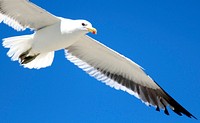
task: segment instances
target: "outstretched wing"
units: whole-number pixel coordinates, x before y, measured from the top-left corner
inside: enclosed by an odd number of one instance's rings
[[[30,28],[34,30],[37,30],[49,25],[53,24],[59,21],[60,20],[53,15],[41,8],[32,3],[27,0],[0,0],[0,23],[3,22],[8,25],[14,28],[15,30],[20,31],[27,29],[25,28]]]
[[[144,102],[145,104],[154,106],[158,112],[160,109],[164,109],[165,114],[169,115],[167,108],[168,105],[173,111],[179,115],[184,114],[189,117],[195,117],[185,109],[179,104],[170,96],[143,71],[141,67],[129,59],[123,56],[93,39],[88,36],[83,36],[82,39],[66,49],[66,58],[85,71],[90,75],[110,86],[127,92],[135,96]]]

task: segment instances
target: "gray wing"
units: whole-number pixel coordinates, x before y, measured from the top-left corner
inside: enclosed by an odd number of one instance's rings
[[[185,114],[189,117],[195,117],[191,114],[179,104],[170,96],[144,72],[142,68],[138,65],[129,59],[123,56],[102,44],[88,36],[85,36],[81,38],[82,39],[66,49],[66,58],[85,71],[90,75],[94,77],[98,80],[103,82],[108,85],[117,89],[125,91],[132,95],[136,96],[138,98],[143,102],[148,105],[154,106],[158,112],[162,108],[165,114],[169,115],[167,108],[168,105],[173,111],[179,115]]]
[[[33,30],[37,30],[49,25],[53,24],[61,20],[58,19],[58,18],[41,8],[32,3],[27,0],[0,0],[0,23],[3,22],[8,25],[12,27],[16,30],[19,31],[27,29],[25,28],[30,28]]]

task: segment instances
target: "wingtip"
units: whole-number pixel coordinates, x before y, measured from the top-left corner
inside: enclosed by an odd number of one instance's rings
[[[196,116],[195,118],[195,116],[191,114],[187,117],[194,118],[196,120],[198,120]]]
[[[169,113],[166,107],[165,106],[164,113],[167,115],[169,115]]]
[[[179,104],[179,109],[173,109],[171,108],[174,112],[180,116],[184,115],[183,114],[188,117],[191,118],[193,118],[197,120],[197,118],[184,108]]]

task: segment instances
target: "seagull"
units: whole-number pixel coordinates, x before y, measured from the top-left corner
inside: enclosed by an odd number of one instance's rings
[[[153,106],[157,111],[164,110],[165,115],[169,115],[167,107],[182,117],[182,113],[190,118],[198,119],[183,107],[166,92],[149,76],[145,73],[143,68],[131,60],[111,49],[94,39],[88,36],[87,33],[97,34],[97,30],[93,27],[91,23],[85,20],[75,20],[58,17],[50,13],[27,0],[0,0],[0,23],[2,22],[18,31],[23,31],[28,28],[34,31],[34,34],[11,37],[3,39],[3,46],[10,49],[7,54],[11,59],[13,61],[18,61],[23,67],[31,69],[39,69],[51,66],[54,58],[54,52],[60,50],[64,49],[66,58],[91,76],[111,87],[112,87],[118,90],[122,90],[136,97],[148,106]]]

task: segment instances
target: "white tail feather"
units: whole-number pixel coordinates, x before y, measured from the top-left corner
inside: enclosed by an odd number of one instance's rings
[[[19,56],[24,52],[25,52],[31,48],[33,35],[24,35],[22,36],[17,36],[3,39],[3,46],[6,48],[10,48],[8,52],[7,53],[8,56],[11,57],[12,62],[13,61],[15,61],[19,60]]]
[[[24,36],[19,36],[7,38],[3,39],[3,46],[6,48],[10,48],[7,54],[11,59],[13,61],[19,61],[19,63],[21,62],[20,58],[19,58],[21,54],[31,49],[32,43],[33,39],[32,41],[34,35],[22,35]],[[33,68],[38,69],[46,67],[51,65],[53,61],[54,55],[54,51],[50,52],[44,53],[39,53],[39,55],[34,59],[28,63],[24,64],[20,64],[26,68],[32,69]],[[27,54],[27,56],[30,56],[30,54]]]
[[[30,62],[26,64],[21,64],[26,68],[33,69],[31,68],[37,69],[44,68],[48,66],[52,66],[51,65],[53,61],[54,55],[54,51],[46,53],[43,53],[39,54],[35,59]]]

